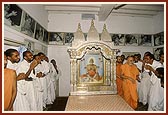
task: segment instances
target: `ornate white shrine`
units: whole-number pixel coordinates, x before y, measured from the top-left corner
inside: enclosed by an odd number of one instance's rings
[[[105,24],[100,38],[99,34],[95,28],[93,20],[92,19],[91,26],[87,35],[87,36],[86,40],[82,31],[79,23],[77,31],[74,34],[74,41],[72,42],[72,46],[68,48],[68,52],[70,56],[71,74],[71,81],[70,79],[71,88],[70,95],[84,95],[105,94],[115,94],[117,93],[116,80],[116,54],[118,51],[117,49],[113,49],[112,46],[114,46],[112,42],[111,43],[111,38],[107,30]]]

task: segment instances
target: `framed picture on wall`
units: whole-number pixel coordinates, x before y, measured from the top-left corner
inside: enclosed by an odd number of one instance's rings
[[[25,48],[26,46],[27,50],[31,51],[33,54],[34,50],[34,42],[31,41],[26,39],[25,41],[24,39]]]
[[[135,34],[126,34],[125,37],[125,45],[136,45],[137,47],[138,43],[138,40],[140,36],[141,35]]]
[[[29,16],[30,15],[25,12],[23,12],[23,15],[21,27],[21,32],[31,37],[34,37],[35,24],[35,20]]]
[[[43,41],[44,34],[44,30],[42,26],[38,23],[36,23],[35,37],[35,39],[40,40],[38,41]]]
[[[141,46],[152,46],[152,35],[140,35],[138,42],[138,45]]]
[[[58,32],[49,32],[49,44],[63,45],[64,43],[64,33]]]
[[[4,24],[10,26],[10,27],[19,31],[20,31],[21,20],[22,16],[22,9],[18,6],[15,4],[4,4]]]
[[[164,32],[159,32],[161,33],[154,34],[154,46],[164,45]]]
[[[74,39],[74,34],[72,33],[65,33],[64,36],[65,37],[64,40],[65,44],[71,44]]]
[[[114,42],[115,47],[116,46],[120,45],[124,45],[125,41],[125,35],[123,34],[111,34],[112,42]]]
[[[154,56],[156,60],[159,60],[159,55],[162,53],[164,53],[164,47],[157,47],[159,48],[154,48],[153,51]]]
[[[47,30],[44,29],[44,33],[43,42],[48,44],[48,34]]]

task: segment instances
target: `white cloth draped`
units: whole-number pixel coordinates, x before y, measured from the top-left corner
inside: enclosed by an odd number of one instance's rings
[[[26,96],[25,84],[25,80],[20,80],[18,81],[17,82],[17,94],[14,102],[13,109],[15,111],[30,111],[30,104],[29,104],[27,99]],[[16,70],[17,75],[19,74],[18,67],[19,65],[16,63],[13,64],[10,60],[8,60],[7,67],[7,68],[11,69]]]
[[[37,106],[35,94],[35,88],[33,82],[34,81],[28,81],[22,80],[24,83],[24,90],[26,93],[26,95],[25,95],[27,99],[29,104],[30,104],[30,110],[33,111],[37,111]],[[29,70],[30,66],[30,63],[29,63],[25,60],[24,60],[20,63],[19,63],[17,71],[17,73],[24,73],[27,74],[25,73]],[[34,77],[33,70],[28,77],[32,77],[33,78]]]
[[[45,76],[40,78],[41,85],[43,90],[42,94],[43,98],[43,105],[44,109],[46,106],[48,97],[47,92],[47,81],[46,76],[49,72],[49,66],[47,62],[43,60],[42,62],[41,60],[41,64],[39,64],[38,68],[37,66],[35,70],[38,72],[36,73],[41,72],[44,74],[45,74]]]
[[[142,72],[142,77],[139,89],[139,102],[142,102],[145,106],[145,104],[149,103],[149,94],[151,87],[151,77],[148,72],[150,71],[145,69],[144,70],[143,74]],[[160,62],[154,60],[152,64],[153,65],[147,64],[148,65],[149,65],[155,70],[160,67],[164,67],[163,66]]]
[[[164,91],[162,87],[161,86],[160,79],[153,73],[150,80],[151,82],[151,88],[149,94],[148,110],[149,111],[163,111],[164,109]]]

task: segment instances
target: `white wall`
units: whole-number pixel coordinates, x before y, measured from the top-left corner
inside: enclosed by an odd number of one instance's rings
[[[68,96],[70,91],[70,59],[69,55],[67,51],[67,46],[63,46],[49,45],[48,48],[48,55],[50,60],[53,59],[55,59],[58,67],[61,71],[61,75],[59,79],[59,96]]]
[[[153,34],[153,18],[136,17],[118,16],[112,16],[110,15],[105,22],[99,22],[98,19],[97,15],[95,21],[94,19],[94,24],[98,32],[101,33],[103,29],[103,25],[105,24],[107,25],[107,29],[109,33],[114,33],[133,34]],[[91,20],[82,20],[80,14],[49,14],[48,21],[49,19],[48,27],[48,31],[53,32],[76,32],[78,24],[79,22],[81,25],[82,31],[86,34],[89,30],[91,24]]]
[[[111,33],[132,34],[153,34],[153,19],[151,18],[138,17],[122,16],[114,16],[110,15],[107,20],[106,23],[108,27],[108,31]]]
[[[48,31],[53,32],[76,32],[76,31],[78,27],[78,23],[82,24],[81,25],[82,31],[85,33],[87,33],[89,30],[91,24],[91,20],[81,20],[81,15],[79,14],[49,14],[48,21],[49,19],[48,27]],[[103,26],[104,23],[100,22],[99,23],[97,18],[98,18],[96,15],[96,20],[94,20],[95,26],[99,33],[102,32]]]
[[[154,33],[158,33],[164,31],[164,26],[166,26],[166,24],[164,24],[164,12],[162,12],[160,13],[154,17],[153,22],[153,31]],[[165,21],[166,23],[166,20]]]

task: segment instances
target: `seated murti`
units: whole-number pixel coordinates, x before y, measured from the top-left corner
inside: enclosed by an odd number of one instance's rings
[[[99,81],[103,79],[101,78],[103,77],[99,76],[98,70],[97,72],[97,67],[94,63],[94,60],[91,58],[89,62],[89,63],[91,63],[86,66],[87,72],[87,73],[82,75],[81,77],[81,81],[84,82],[99,82]]]

